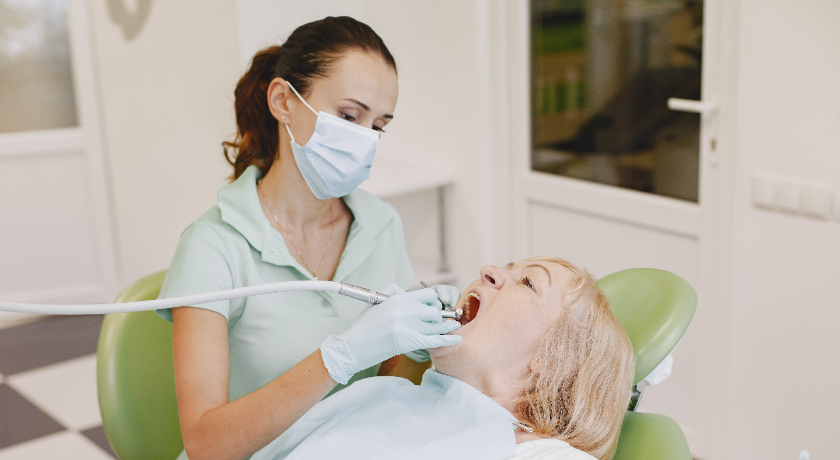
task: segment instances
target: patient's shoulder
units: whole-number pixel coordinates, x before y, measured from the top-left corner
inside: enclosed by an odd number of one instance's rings
[[[507,460],[594,460],[596,458],[585,452],[571,446],[566,442],[554,439],[542,439],[538,440],[523,442],[519,444]]]

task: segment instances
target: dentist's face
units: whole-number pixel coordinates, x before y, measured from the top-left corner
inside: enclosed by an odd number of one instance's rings
[[[331,66],[328,76],[313,79],[307,94],[301,95],[315,111],[322,111],[367,128],[380,131],[392,120],[398,96],[397,73],[380,57],[359,51],[350,51]],[[288,124],[298,145],[305,145],[314,132],[317,115],[308,109],[291,90],[287,82],[280,78],[275,78],[269,87],[268,94],[272,114],[281,123]],[[281,137],[285,131],[281,126]]]
[[[453,333],[465,337],[461,343],[448,347],[429,350],[432,357],[441,357],[466,351],[470,353],[477,352],[526,360],[535,355],[540,342],[560,316],[565,291],[573,275],[568,269],[555,262],[534,258],[509,264],[505,267],[485,266],[480,271],[481,277],[468,287],[458,302],[457,307],[463,309],[467,323]]]

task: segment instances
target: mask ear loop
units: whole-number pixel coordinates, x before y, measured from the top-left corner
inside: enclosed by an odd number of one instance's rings
[[[305,105],[308,108],[315,114],[318,115],[318,112],[313,109],[302,97],[289,81],[287,81],[287,83],[294,93]]]
[[[302,97],[290,82],[286,81],[290,88],[303,104],[317,116],[318,112],[313,109]],[[292,142],[296,143],[296,142],[288,124],[284,124],[287,131],[291,138]]]

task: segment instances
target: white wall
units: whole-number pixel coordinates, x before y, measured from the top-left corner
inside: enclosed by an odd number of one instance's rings
[[[478,78],[479,66],[477,55],[476,2],[435,0],[419,2],[397,2],[385,0],[336,0],[313,2],[307,1],[239,0],[238,4],[240,31],[240,62],[244,65],[257,50],[270,44],[281,43],[297,26],[328,16],[350,15],[372,27],[382,38],[397,61],[400,93],[394,119],[383,138],[377,157],[395,159],[406,163],[433,166],[451,173],[458,179],[449,196],[450,260],[461,286],[478,277],[478,270],[486,258],[481,249],[481,240],[487,232],[482,226],[482,200],[491,199],[481,194],[485,178],[480,177],[482,159],[487,155],[481,151]]]
[[[738,100],[736,190],[734,210],[731,321],[730,390],[727,396],[731,405],[729,422],[727,458],[795,459],[800,449],[809,449],[813,459],[837,458],[836,436],[840,428],[840,333],[840,298],[837,293],[840,255],[840,224],[759,210],[750,205],[751,174],[760,171],[828,182],[840,189],[840,4],[835,0],[794,1],[776,0],[741,0]]]
[[[119,28],[109,17],[105,1],[90,2],[93,11],[91,25],[95,39],[102,115],[112,182],[112,197],[123,285],[149,273],[167,267],[183,229],[216,202],[216,193],[231,172],[221,153],[220,143],[235,132],[232,101],[234,88],[240,72],[238,60],[236,10],[233,0],[195,0],[161,1],[153,1],[146,23],[133,41],[127,41]]]

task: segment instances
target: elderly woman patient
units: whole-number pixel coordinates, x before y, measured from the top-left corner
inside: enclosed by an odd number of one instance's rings
[[[532,257],[501,268],[487,265],[480,272],[481,277],[470,285],[457,305],[464,310],[463,327],[451,333],[464,337],[459,344],[429,350],[435,368],[427,370],[419,387],[399,377],[377,377],[361,380],[317,404],[285,432],[251,458],[255,459],[353,458],[552,459],[610,459],[614,453],[630,393],[634,369],[634,355],[630,341],[610,311],[608,301],[586,271],[562,259]]]

